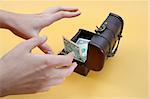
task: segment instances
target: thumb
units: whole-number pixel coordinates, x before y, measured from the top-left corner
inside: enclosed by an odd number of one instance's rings
[[[46,43],[47,37],[45,36],[40,36],[42,37],[36,36],[38,37],[34,37],[24,42],[23,42],[22,46],[25,47],[23,48],[30,52],[32,49],[44,43],[45,41]]]

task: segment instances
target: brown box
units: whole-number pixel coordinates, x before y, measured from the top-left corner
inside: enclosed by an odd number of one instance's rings
[[[89,45],[88,43],[87,60],[86,59],[85,63],[79,62],[81,61],[73,60],[78,63],[78,65],[74,71],[82,75],[86,76],[88,74],[89,70],[99,71],[103,68],[104,64],[108,57],[113,57],[115,54],[117,50],[120,40],[123,28],[123,19],[119,16],[115,14],[111,13],[109,15],[100,27],[101,28],[97,27],[97,30],[96,28],[95,33],[82,29],[79,29],[79,30],[75,36],[71,39],[74,43],[75,42],[79,39],[77,38],[82,38],[90,40]],[[62,52],[64,51],[63,49]]]

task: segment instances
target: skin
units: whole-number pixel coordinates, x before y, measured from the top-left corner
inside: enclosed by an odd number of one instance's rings
[[[59,7],[52,7],[40,13],[36,14],[20,14],[8,12],[1,10],[0,11],[0,28],[3,28],[8,29],[14,33],[16,35],[22,38],[26,39],[26,41],[22,42],[19,44],[0,59],[0,96],[14,95],[23,94],[28,94],[40,92],[49,90],[52,86],[62,83],[66,77],[70,75],[76,67],[77,63],[72,62],[74,57],[74,53],[72,52],[66,55],[55,55],[52,50],[46,43],[47,37],[45,36],[39,37],[38,35],[41,30],[45,27],[50,25],[54,22],[63,18],[71,18],[80,15],[80,13],[77,8],[67,7],[61,7],[57,6]],[[36,48],[34,47],[39,47],[45,54],[35,54],[31,53],[32,49]]]
[[[40,13],[36,14],[20,14],[8,12],[0,10],[0,26],[1,28],[5,28],[10,30],[16,35],[25,39],[27,39],[38,36],[39,32],[45,27],[50,25],[54,22],[59,20],[63,18],[70,18],[75,17],[80,15],[80,11],[79,13],[78,8],[69,7],[61,6],[56,6],[58,7],[53,7],[49,8],[46,10]],[[52,49],[45,43],[39,46],[39,47],[43,52],[48,53],[52,53]]]

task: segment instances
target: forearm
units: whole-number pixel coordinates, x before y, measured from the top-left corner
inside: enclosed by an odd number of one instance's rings
[[[37,33],[41,30],[35,30],[40,28],[40,25],[36,23],[39,23],[39,21],[42,22],[41,19],[41,18],[40,14],[21,14],[17,13],[9,12],[2,10],[0,10],[0,28],[3,28],[8,29],[14,33],[16,35],[25,39],[28,39],[36,35],[37,37]],[[31,34],[33,35],[30,35]]]

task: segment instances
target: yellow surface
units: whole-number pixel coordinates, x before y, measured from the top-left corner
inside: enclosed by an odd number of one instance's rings
[[[83,28],[90,31],[94,31],[96,25],[100,25],[111,11],[123,17],[125,23],[123,33],[123,37],[120,44],[118,51],[115,57],[107,61],[102,71],[98,72],[90,72],[88,76],[84,77],[74,73],[66,79],[64,83],[58,86],[52,88],[49,92],[37,94],[29,95],[22,95],[5,97],[4,99],[148,99],[148,79],[147,81],[148,75],[148,41],[148,12],[147,8],[148,6],[148,1],[91,1],[80,0],[76,1],[48,1],[44,0],[39,1],[35,1],[30,0],[26,1],[8,1],[0,0],[0,9],[2,9],[14,12],[23,13],[34,13],[39,12],[51,6],[59,5],[78,6],[82,14],[79,17],[71,19],[65,19],[55,23],[49,27],[41,31],[40,35],[48,35],[48,43],[53,49],[57,53],[62,50],[63,44],[62,35],[66,36],[67,38],[71,38],[75,35],[79,28]],[[0,56],[2,56],[14,47],[20,42],[24,40],[15,36],[9,31],[0,29]],[[37,48],[35,51],[37,53],[42,53]]]
[[[148,28],[148,53],[149,51],[148,56],[148,95],[150,99],[150,71],[149,73],[150,69],[150,60],[149,62],[150,58],[150,28]],[[148,10],[149,8],[148,13],[148,26],[150,26],[150,6],[148,6]],[[150,5],[150,2],[148,2],[148,5]]]

